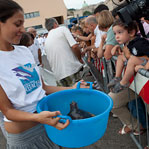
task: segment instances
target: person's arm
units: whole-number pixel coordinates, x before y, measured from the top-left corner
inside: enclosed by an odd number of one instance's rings
[[[85,41],[89,41],[93,35],[90,33],[87,37],[85,36],[81,36],[73,33],[74,37],[75,37],[81,40]]]
[[[95,45],[90,45],[92,46],[86,46],[88,47],[84,48],[83,52],[86,53],[84,52],[91,51],[93,49],[95,49]]]
[[[42,58],[41,53],[41,49],[38,49],[38,57],[40,64],[41,66],[42,64]]]
[[[126,47],[128,46],[124,46],[123,51],[126,58],[129,59],[131,55],[131,54],[128,48]]]
[[[7,119],[12,120],[10,121],[23,122],[27,121],[38,122],[44,124],[50,125],[60,130],[66,128],[68,126],[69,122],[67,119],[67,122],[64,124],[63,124],[59,122],[60,118],[59,117],[53,118],[56,116],[62,114],[58,111],[52,112],[48,111],[44,111],[38,114],[36,113],[31,113],[18,110],[14,109],[11,103],[2,87],[0,85],[0,109],[4,115],[5,115]]]
[[[105,48],[104,56],[106,60],[108,60],[112,58],[112,56],[111,51],[114,46],[115,45],[106,45]]]
[[[104,48],[104,44],[107,36],[105,33],[104,35],[102,35],[99,47],[97,51],[97,54],[98,58],[102,58],[104,51],[103,46]]]
[[[81,49],[80,51],[81,47],[79,46],[80,45],[76,43],[78,42],[76,42],[68,28],[64,27],[61,28],[64,36],[64,39],[65,37],[68,42],[72,50],[72,51],[76,57],[77,57],[80,62],[82,62],[81,59],[82,61],[81,56]]]
[[[76,89],[77,83],[75,84],[71,87],[67,87],[55,86],[50,86],[46,85],[42,80],[42,85],[44,90],[45,90],[47,95],[55,92],[64,90],[69,89]],[[82,80],[80,86],[80,88],[88,88],[90,87],[86,85],[88,84]]]
[[[112,49],[111,52],[112,56],[115,55],[121,55],[122,54],[121,49],[119,45],[115,45]]]
[[[71,47],[71,48],[74,54],[78,59],[82,64],[81,53],[81,46],[80,48],[79,44],[76,44]]]
[[[97,51],[97,54],[98,58],[102,58],[103,56],[104,51],[103,46],[104,46],[104,42],[101,40],[99,47]]]
[[[114,46],[118,44],[115,38],[114,31],[113,33],[112,27],[113,26],[111,26],[108,31],[107,33],[107,37],[106,42],[104,56],[106,60],[108,60],[112,58],[112,56],[111,51]]]

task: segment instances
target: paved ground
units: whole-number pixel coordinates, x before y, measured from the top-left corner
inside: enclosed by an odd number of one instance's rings
[[[115,118],[114,119],[110,113],[109,121],[108,122],[108,126],[105,135],[98,141],[96,143],[86,147],[80,148],[81,149],[137,149],[137,147],[133,141],[129,134],[125,135],[120,135],[119,136],[118,131],[122,126],[122,125],[119,119]],[[6,141],[3,136],[1,130],[0,131],[0,149],[5,149],[5,147]],[[145,146],[146,142],[145,135],[147,134],[144,134],[141,139],[143,143],[142,143],[143,145],[141,146]],[[86,76],[86,80],[93,81],[93,77],[91,76],[87,77]],[[69,148],[64,148],[67,149]]]
[[[132,140],[130,136],[130,135],[126,134],[128,135],[120,135],[119,136],[118,131],[122,126],[121,122],[118,120],[120,119],[114,118],[110,115],[107,129],[105,134],[99,141],[92,145],[85,147],[79,148],[82,149],[137,149],[137,147],[133,141]],[[5,149],[5,146],[6,142],[0,130],[0,149]],[[143,138],[145,138],[144,135]],[[69,148],[64,148],[67,149]]]

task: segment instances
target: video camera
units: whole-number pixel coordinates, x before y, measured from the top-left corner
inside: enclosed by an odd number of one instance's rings
[[[123,8],[118,11],[117,13],[122,21],[127,24],[128,24],[134,20],[135,20],[139,23],[139,27],[142,35],[145,37],[145,35],[143,27],[140,21],[140,18],[144,17],[147,20],[149,20],[149,0],[125,0],[127,1],[127,5]]]
[[[118,11],[117,13],[122,21],[126,23],[127,24],[128,24],[134,20],[138,20],[142,17],[143,17],[147,20],[149,20],[149,0],[130,0],[130,2],[127,0],[128,5]]]

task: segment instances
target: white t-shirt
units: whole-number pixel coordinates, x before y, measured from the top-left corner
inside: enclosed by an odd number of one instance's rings
[[[38,56],[38,51],[40,48],[40,46],[38,41],[35,37],[34,42],[31,46],[28,47],[33,55],[34,57],[34,59],[37,65],[40,64]]]
[[[98,25],[97,25],[94,31],[95,37],[96,35],[95,43],[94,44],[96,48],[98,48],[100,44],[102,35],[106,33],[107,32],[104,32],[100,30],[99,31]]]
[[[57,81],[58,81],[75,73],[78,72],[82,65],[76,57],[73,52],[71,48],[72,46],[76,44],[76,42],[72,36],[72,35],[69,30],[69,29],[63,26],[62,26],[55,29],[51,29],[53,30],[49,31],[48,36],[45,43],[45,49],[47,56],[48,61],[52,71]]]
[[[45,39],[43,37],[39,37],[38,39],[39,45],[42,55],[44,55],[45,51],[44,53],[44,47]]]
[[[14,46],[14,50],[12,51],[0,51],[0,84],[15,109],[28,112],[32,112],[36,111],[36,106],[38,101],[42,99],[45,95],[45,91],[42,89],[42,85],[41,80],[39,73],[39,69],[37,65],[36,65],[33,57],[29,49],[23,46]],[[5,117],[5,121],[9,121],[6,119]]]

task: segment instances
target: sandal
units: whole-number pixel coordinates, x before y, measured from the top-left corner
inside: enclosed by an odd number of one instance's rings
[[[117,93],[129,87],[129,84],[123,85],[119,84],[121,83],[119,82],[110,90],[114,93]]]
[[[122,128],[119,132],[119,134],[123,135],[126,134],[130,133],[131,131],[131,129],[128,131],[125,130],[126,126],[128,129],[128,126],[124,124]]]
[[[132,133],[136,136],[141,135],[144,133],[145,133],[146,129],[141,129],[140,132],[136,131],[135,131]]]
[[[117,118],[119,117],[115,114],[113,114],[111,115],[115,118]]]
[[[108,84],[107,86],[109,89],[115,86],[121,79],[120,77],[114,77]]]

